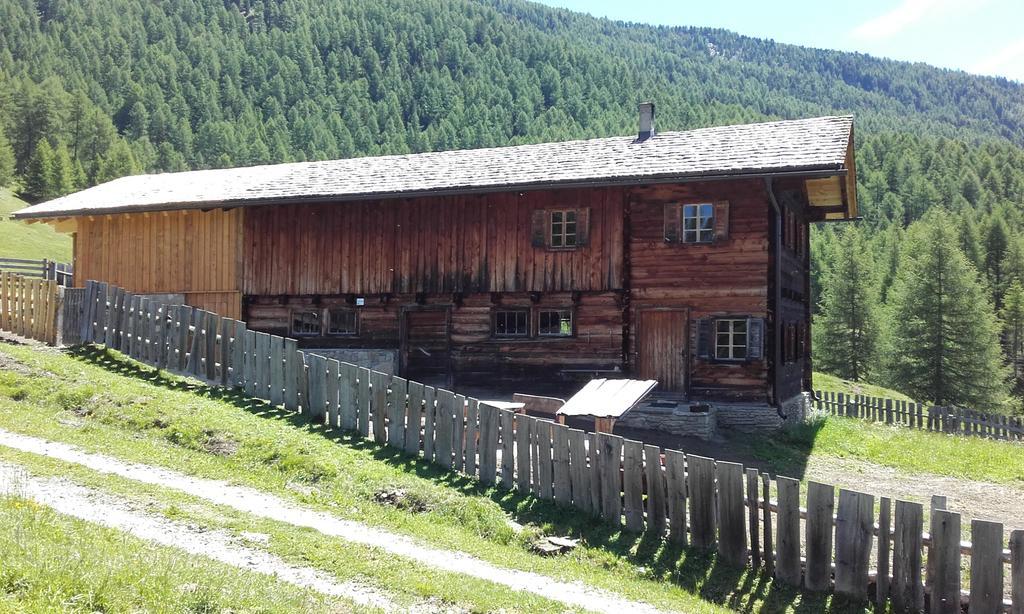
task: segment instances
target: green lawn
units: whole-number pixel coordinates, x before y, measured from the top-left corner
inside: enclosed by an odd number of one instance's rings
[[[264,575],[246,571],[200,557],[194,557],[171,548],[157,546],[117,531],[61,515],[18,496],[4,495],[0,497],[0,601],[0,610],[11,612],[258,612],[305,612],[350,611],[350,605],[273,579]]]
[[[836,376],[820,372],[814,372],[812,380],[814,390],[819,391],[871,396],[908,401],[914,401],[910,397],[898,391],[870,384],[845,380]]]
[[[0,258],[48,259],[68,263],[72,260],[72,241],[69,235],[56,232],[52,227],[44,223],[27,224],[23,222],[8,219],[11,213],[29,205],[15,197],[8,189],[0,188]]]
[[[804,595],[748,570],[725,568],[710,555],[680,549],[649,535],[632,535],[593,519],[517,494],[481,487],[477,482],[408,458],[396,452],[304,422],[302,418],[238,396],[153,372],[117,355],[95,351],[75,356],[0,344],[0,364],[6,360],[8,368],[0,372],[0,427],[63,441],[106,454],[251,486],[345,517],[413,536],[435,546],[463,551],[502,566],[538,572],[562,580],[576,580],[663,608],[694,612],[713,612],[725,607],[761,611],[862,611],[859,607],[833,604],[830,597]],[[343,548],[331,548],[331,541],[302,535],[306,530],[267,527],[282,536],[274,547],[292,551],[312,564],[335,570],[355,565],[380,581],[421,576],[393,557],[368,557],[357,552],[347,559]],[[425,578],[411,587],[422,595],[464,603],[473,609],[549,609],[546,600],[524,606],[519,593],[510,598],[507,591],[494,591],[479,603],[456,587]],[[530,552],[530,542],[539,533],[580,537],[584,542],[572,554],[548,559]],[[377,503],[374,494],[386,488],[402,488],[407,494],[407,505],[394,506]],[[314,556],[296,545],[301,543],[321,544]],[[470,579],[454,577],[452,584],[473,587]],[[510,526],[510,519],[526,527],[520,531]]]
[[[911,472],[932,474],[972,480],[981,480],[1024,487],[1024,445],[972,437],[964,437],[869,423],[858,419],[831,416],[783,430],[776,438],[760,438],[751,446],[755,455],[769,462],[772,470],[786,474],[812,456],[828,456],[857,459]]]

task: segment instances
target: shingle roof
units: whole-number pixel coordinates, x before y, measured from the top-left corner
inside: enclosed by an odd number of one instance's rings
[[[15,212],[14,218],[52,217],[145,210],[166,210],[307,200],[348,200],[379,197],[401,197],[442,192],[481,192],[504,188],[517,189],[564,185],[625,183],[693,177],[805,171],[842,170],[852,129],[853,117],[841,116],[717,127],[678,132],[664,132],[642,142],[633,137],[618,137],[470,150],[449,151],[134,176],[125,177]]]

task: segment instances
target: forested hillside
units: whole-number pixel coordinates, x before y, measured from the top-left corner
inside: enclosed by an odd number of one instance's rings
[[[186,0],[158,3],[142,0],[9,0],[0,4],[0,185],[11,184],[27,199],[42,200],[128,173],[485,146],[632,133],[639,99],[656,100],[661,130],[845,112],[856,114],[862,222],[854,233],[833,226],[814,234],[816,305],[821,320],[814,347],[820,363],[843,376],[879,380],[923,398],[1006,408],[1005,356],[1024,356],[1024,290],[1013,282],[1024,275],[1024,89],[1020,83],[849,53],[811,49],[750,38],[720,30],[623,24],[520,1]],[[952,303],[945,285],[923,314],[926,301],[910,299],[928,291],[912,284],[925,274],[961,279],[957,294],[982,298]],[[905,354],[907,339],[923,332],[896,325],[920,315],[931,317],[943,333],[917,357]],[[958,364],[936,364],[934,356],[968,355],[981,371]],[[953,253],[926,252],[952,237]]]

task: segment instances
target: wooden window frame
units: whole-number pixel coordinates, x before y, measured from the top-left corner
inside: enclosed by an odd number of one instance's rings
[[[491,324],[491,337],[497,339],[529,339],[531,336],[531,323],[530,310],[527,308],[497,308],[492,311]],[[510,334],[508,333],[498,333],[497,326],[499,314],[513,313],[525,316],[525,332],[521,334],[517,333]]]
[[[550,249],[559,250],[573,250],[579,248],[579,210],[574,208],[566,209],[554,209],[546,211],[547,219],[547,244]],[[571,234],[566,231],[566,226],[572,223],[573,231]],[[555,229],[556,224],[560,224],[560,231],[556,234]],[[560,222],[555,220],[556,216],[561,217]],[[571,245],[567,242],[570,236],[572,240]],[[571,215],[572,219],[571,223],[567,218]],[[556,245],[556,237],[561,244]]]
[[[683,204],[681,208],[680,231],[680,242],[686,244],[712,244],[715,240],[715,207],[713,202],[705,202],[703,203],[691,203]],[[691,219],[695,220],[695,230],[687,230],[687,219]],[[710,222],[710,228],[701,228],[701,220],[706,220]],[[687,240],[687,233],[694,233],[694,240]],[[705,206],[710,211],[710,215],[704,215],[704,210]],[[694,211],[694,216],[688,215],[688,211]],[[708,238],[704,239],[700,238],[706,233]]]
[[[749,346],[749,332],[748,318],[714,318],[713,323],[714,360],[725,362],[748,362]],[[724,345],[720,344],[719,337],[722,333],[729,336],[729,342]],[[743,323],[743,333],[738,333],[734,330],[737,323]],[[738,357],[734,355],[737,348],[743,348],[743,357]],[[722,324],[729,324],[728,330],[724,332],[719,329]],[[736,343],[736,337],[742,334],[743,345]],[[720,350],[724,347],[728,349],[727,355],[723,356]]]
[[[296,307],[289,310],[289,324],[288,328],[290,336],[299,337],[316,337],[323,336],[324,324],[323,310],[312,308],[304,308]],[[295,328],[295,318],[298,313],[311,313],[316,315],[319,326],[319,331],[315,332],[297,332]]]
[[[324,330],[326,336],[341,337],[354,337],[359,335],[359,314],[358,310],[342,307],[331,307],[326,310],[326,318],[324,318]],[[351,332],[333,332],[332,327],[335,313],[344,313],[352,315],[353,325]]]
[[[536,324],[536,336],[543,338],[570,338],[576,336],[576,326],[575,309],[566,307],[543,307],[537,309]],[[569,317],[569,332],[547,333],[542,332],[541,319],[545,313],[550,313],[548,312],[567,313]]]

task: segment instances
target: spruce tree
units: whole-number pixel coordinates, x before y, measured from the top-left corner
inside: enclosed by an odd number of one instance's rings
[[[0,187],[10,185],[14,178],[15,166],[15,158],[13,149],[6,137],[0,125]]]
[[[993,309],[976,275],[957,245],[956,233],[945,212],[936,212],[914,227],[902,256],[900,270],[891,292],[892,309],[888,377],[892,385],[916,397],[941,405],[958,404],[979,409],[995,408],[1004,398],[1008,373],[1000,352],[998,323]]]
[[[1004,348],[1012,369],[1014,395],[1019,396],[1024,388],[1024,286],[1021,281],[1015,279],[1009,286],[1004,297],[1004,305],[1000,313],[1003,329]]]
[[[814,344],[816,362],[821,370],[855,381],[863,381],[876,361],[878,342],[878,285],[872,258],[859,228],[851,227],[843,233],[833,267],[823,282],[821,315],[815,330],[818,337]]]
[[[36,145],[26,167],[23,193],[31,200],[37,201],[48,199],[51,194],[50,188],[53,172],[53,151],[46,139],[41,139]]]

